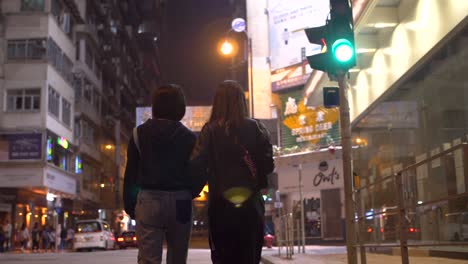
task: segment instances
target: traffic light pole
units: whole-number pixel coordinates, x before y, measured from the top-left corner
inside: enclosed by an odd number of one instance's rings
[[[340,111],[341,141],[342,149],[343,173],[344,180],[346,227],[346,240],[348,264],[357,264],[357,259],[356,248],[354,247],[356,240],[354,206],[352,179],[352,167],[351,160],[352,162],[351,133],[350,117],[349,108],[349,104],[347,96],[347,91],[348,87],[346,77],[346,72],[340,71],[337,75],[338,85],[339,83]]]

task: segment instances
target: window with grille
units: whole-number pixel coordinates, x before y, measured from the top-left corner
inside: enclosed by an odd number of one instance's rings
[[[73,64],[72,60],[67,57],[62,51],[60,48],[52,38],[48,38],[47,51],[47,55],[49,62],[59,73],[64,79],[70,83],[73,81],[73,76],[72,72]]]
[[[53,88],[50,86],[49,85],[48,96],[48,109],[49,113],[50,113],[58,118],[59,117],[60,97],[59,93]]]
[[[40,111],[40,88],[35,88],[33,89],[15,89],[7,90],[7,111],[12,112],[23,112]]]
[[[63,123],[65,123],[69,128],[71,125],[71,106],[70,102],[69,102],[64,98],[62,98],[62,119]]]
[[[10,60],[41,60],[46,58],[46,39],[25,39],[23,40],[8,40],[7,49],[7,58]]]
[[[21,0],[21,11],[44,11],[45,4],[45,0]]]
[[[81,124],[80,119],[75,119],[74,124],[74,130],[73,128],[74,133],[74,137],[75,139],[79,139],[81,136]]]
[[[94,55],[90,45],[86,42],[85,47],[85,62],[92,71],[94,68]]]
[[[84,120],[82,120],[82,137],[85,142],[91,145],[95,144],[94,143],[94,128],[92,124],[91,123]]]

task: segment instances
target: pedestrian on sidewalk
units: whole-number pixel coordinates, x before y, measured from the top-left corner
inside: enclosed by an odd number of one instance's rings
[[[47,252],[49,248],[50,241],[49,237],[49,233],[48,226],[44,225],[42,228],[41,234],[42,246],[44,252]]]
[[[64,225],[61,227],[60,236],[60,248],[61,250],[65,250],[66,248],[67,230]]]
[[[5,225],[4,224],[3,229],[5,236],[5,243],[4,241],[5,247],[5,251],[9,251],[11,247],[12,228],[12,226],[8,219],[7,218]]]
[[[4,228],[0,228],[0,253],[3,253],[5,251],[4,248],[5,237],[5,233],[3,229]],[[0,226],[2,226],[1,224],[0,222]]]
[[[40,236],[39,223],[37,222],[35,222],[31,233],[32,241],[32,252],[38,252],[39,254],[39,246]]]
[[[209,189],[208,214],[209,224],[209,242],[211,250],[212,263],[231,264],[229,263],[258,264],[260,260],[264,233],[264,201],[261,194],[261,189],[267,187],[267,175],[273,171],[274,167],[272,155],[272,148],[267,130],[259,121],[247,117],[247,107],[242,87],[236,81],[224,81],[218,88],[215,94],[211,116],[207,124],[203,127],[192,156],[190,169],[194,180],[199,186],[203,186],[207,178]]]
[[[52,252],[56,250],[56,242],[57,238],[56,231],[52,226],[49,226],[48,230],[49,248]]]
[[[25,224],[24,222],[21,227],[19,235],[21,243],[21,250],[24,252],[28,247],[28,243],[31,237],[28,229]]]
[[[167,245],[167,264],[186,264],[192,221],[192,200],[191,183],[187,168],[191,152],[195,143],[196,135],[180,122],[185,113],[185,99],[180,86],[170,84],[162,86],[153,93],[152,100],[152,118],[135,128],[128,144],[127,163],[124,179],[124,202],[125,210],[132,218],[136,218],[136,233],[138,241],[138,264],[159,264],[162,260],[163,240],[166,239]]]
[[[73,249],[74,232],[73,228],[71,227],[69,227],[67,231],[67,238],[66,236],[67,246],[65,246],[69,249]],[[117,237],[116,235],[115,237]]]

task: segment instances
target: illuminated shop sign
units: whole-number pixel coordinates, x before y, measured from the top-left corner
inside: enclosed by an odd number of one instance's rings
[[[339,122],[339,108],[312,107],[305,104],[305,100],[302,96],[302,90],[298,91],[282,95],[281,94],[282,106],[282,119],[283,128],[282,132],[283,140],[283,147],[290,148],[296,146],[315,146],[320,147],[325,146],[336,145],[340,144]]]
[[[42,134],[38,133],[32,134],[16,134],[8,136],[9,150],[9,160],[22,160],[41,159],[42,141]]]
[[[193,131],[197,132],[201,131],[202,128],[209,118],[211,113],[211,106],[187,106],[185,114],[181,121],[186,127]],[[151,107],[137,107],[136,112],[136,124],[138,125],[142,124],[152,117],[152,111]]]

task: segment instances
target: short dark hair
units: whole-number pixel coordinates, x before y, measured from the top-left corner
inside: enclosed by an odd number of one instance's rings
[[[160,87],[153,92],[152,99],[152,112],[153,118],[170,119],[168,120],[179,121],[184,117],[186,108],[185,98],[181,86],[174,84],[167,84]]]

